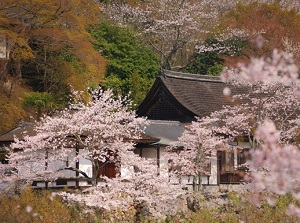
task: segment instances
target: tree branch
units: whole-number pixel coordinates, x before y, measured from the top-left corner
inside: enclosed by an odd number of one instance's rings
[[[67,170],[71,170],[77,172],[81,174],[85,177],[89,179],[93,179],[90,177],[84,172],[74,167],[66,167],[63,169]]]

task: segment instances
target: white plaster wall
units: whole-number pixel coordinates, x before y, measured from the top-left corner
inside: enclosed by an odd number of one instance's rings
[[[79,158],[79,169],[84,172],[90,177],[92,177],[92,165],[91,161],[84,158]],[[81,150],[79,150],[79,155],[81,156],[85,156],[83,155],[87,154],[87,151]],[[79,176],[82,177],[84,176],[80,174]]]
[[[162,147],[158,148],[152,147],[146,148],[142,148],[142,157],[149,159],[153,159],[153,164],[156,165],[157,165],[157,153],[159,150],[160,155],[159,164],[159,174],[162,176],[168,177],[168,161],[165,157],[165,147],[160,146]]]
[[[201,176],[202,185],[203,184],[210,184],[216,185],[217,183],[218,178],[217,171],[217,158],[215,155],[211,160],[211,176]],[[168,166],[168,160],[165,155],[166,153],[166,149],[163,145],[159,148],[160,156],[159,164],[160,166],[160,175],[162,176],[169,177]],[[156,150],[153,146],[148,148],[143,148],[142,155],[143,157],[148,158],[154,159],[156,162],[157,158]],[[193,181],[193,178],[188,176],[184,176],[186,177],[176,178],[178,179],[172,179],[172,182],[176,184],[177,183],[181,183],[189,185],[192,185]]]
[[[59,171],[59,173],[61,176],[62,177],[68,178],[72,177],[76,177],[76,172],[71,170],[66,170],[65,167],[67,167],[67,162],[69,167],[70,166],[75,167],[74,157],[76,156],[76,151],[74,150],[67,155],[69,156],[63,157],[59,160],[58,159],[54,160],[53,161],[48,163],[48,166],[49,170]],[[49,158],[51,159],[51,154],[48,154]]]
[[[201,176],[202,185],[203,184],[216,185],[218,182],[218,172],[217,159],[216,155],[211,158],[211,175],[209,176]],[[166,176],[168,176],[168,161],[165,157],[166,150],[165,147],[160,147],[160,174],[162,174]],[[181,179],[178,179],[178,183],[180,181],[185,184],[192,184],[192,177],[187,176],[185,177],[181,177]]]
[[[181,183],[191,185],[193,184],[193,177],[191,176],[183,176],[185,177],[181,177],[180,180]],[[204,184],[208,184],[208,176],[203,176],[205,175],[201,176],[201,183]],[[197,185],[199,180],[199,179],[197,177],[196,182]]]
[[[31,176],[32,177],[37,177],[40,172],[45,170],[45,168],[50,171],[54,171],[56,176],[69,178],[70,177],[75,177],[76,175],[75,171],[67,170],[65,170],[66,164],[67,164],[67,160],[69,160],[69,166],[71,166],[75,167],[75,163],[73,162],[75,155],[75,151],[70,153],[67,157],[63,157],[59,159],[55,158],[51,159],[52,157],[51,153],[48,153],[48,157],[49,159],[47,163],[47,168],[45,165],[45,151],[34,152],[35,159],[31,162],[30,163],[30,159],[26,164],[23,164],[19,167],[18,171],[20,178]],[[29,152],[27,155],[30,154]]]
[[[248,142],[238,142],[238,145],[235,147],[240,148],[251,148],[251,144]]]
[[[34,155],[35,159],[31,161],[32,160],[28,160],[28,162],[24,163],[21,164],[18,168],[18,174],[20,178],[32,177],[36,177],[38,173],[42,170],[43,172],[45,169],[45,164],[44,157],[45,159],[45,154],[46,153],[38,151],[40,152],[35,152]],[[28,152],[23,155],[30,156],[31,152]],[[40,157],[40,161],[39,159]]]
[[[68,181],[67,184],[67,186],[74,186],[75,188],[76,184],[76,181]]]
[[[71,152],[70,152],[68,156],[68,158],[69,166],[74,167],[76,167],[75,159],[76,155],[76,150],[75,150]],[[76,177],[76,172],[71,170],[65,170],[64,173],[65,177],[69,178]]]
[[[164,147],[160,147],[160,158],[159,162],[160,168],[159,167],[160,175],[166,177],[170,176],[169,175],[168,166],[168,158],[167,160],[165,153],[166,155],[166,148]]]
[[[218,182],[218,166],[217,159],[216,155],[214,156],[212,156],[211,161],[211,176],[209,178],[209,184],[212,185],[216,185]]]
[[[122,167],[121,165],[121,176],[126,178],[131,176],[131,174],[134,170],[132,169],[135,169],[131,166],[132,167]]]
[[[45,182],[38,182],[36,187],[45,187],[46,183],[45,185]]]
[[[87,181],[80,181],[79,184],[79,186],[90,186],[90,183],[89,185]]]

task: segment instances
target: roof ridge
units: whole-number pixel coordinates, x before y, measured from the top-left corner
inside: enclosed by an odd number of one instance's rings
[[[169,77],[181,79],[194,80],[200,80],[210,82],[220,82],[224,83],[221,79],[221,78],[217,76],[213,76],[197,74],[188,73],[173,71],[169,70],[165,70],[163,69],[161,74],[165,77]]]
[[[156,124],[162,124],[167,125],[165,124],[174,125],[180,125],[180,122],[179,121],[167,120],[150,120],[150,123],[153,124],[153,123]]]

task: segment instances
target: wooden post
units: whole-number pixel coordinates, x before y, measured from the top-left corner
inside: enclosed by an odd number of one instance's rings
[[[76,188],[80,187],[79,186],[79,181],[78,176],[79,178],[79,173],[80,172],[76,171]],[[76,153],[75,154],[77,158],[79,154],[79,146],[77,142],[75,147],[76,149]],[[79,161],[80,160],[76,161],[75,166],[76,169],[79,170]]]

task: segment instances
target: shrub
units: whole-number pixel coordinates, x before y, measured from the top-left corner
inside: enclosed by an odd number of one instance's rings
[[[53,223],[62,222],[66,223],[71,222],[88,222],[88,215],[84,213],[74,206],[69,206],[64,203],[59,197],[55,196],[49,191],[34,191],[30,189],[24,189],[20,195],[16,195],[12,197],[4,196],[1,197],[0,202],[1,209],[0,216],[0,222],[4,223],[23,222],[34,222]]]

